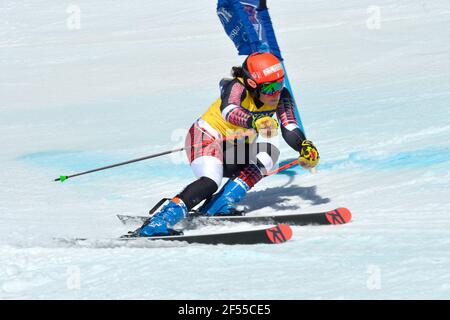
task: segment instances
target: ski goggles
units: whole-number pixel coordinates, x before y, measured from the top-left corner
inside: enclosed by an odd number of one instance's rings
[[[276,95],[280,93],[284,87],[284,78],[281,79],[277,81],[264,83],[260,85],[260,91],[262,94],[271,96]]]

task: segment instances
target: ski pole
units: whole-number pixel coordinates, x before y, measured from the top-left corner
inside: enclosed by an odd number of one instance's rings
[[[182,151],[186,149],[186,146],[181,148],[175,149],[146,156],[114,164],[94,169],[74,174],[70,175],[63,175],[58,178],[54,179],[54,181],[59,181],[63,182],[70,178],[87,174],[112,168],[132,163],[153,158],[173,153]],[[254,134],[254,130],[251,129],[239,134],[228,136],[219,140],[221,142],[247,137]],[[191,146],[191,148],[202,146],[204,142]]]
[[[299,164],[298,160],[295,160],[282,166],[266,174],[265,177],[278,173],[287,169],[294,166],[299,165]],[[316,168],[310,168],[312,169],[307,169],[312,173],[317,173]]]
[[[293,161],[278,168],[270,172],[265,175],[266,177],[280,172],[285,170],[289,168],[299,164],[298,160],[297,159]]]

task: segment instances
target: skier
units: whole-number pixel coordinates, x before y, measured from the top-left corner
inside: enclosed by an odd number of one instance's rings
[[[259,135],[269,138],[276,135],[279,125],[272,116],[276,114],[281,125],[282,137],[290,147],[299,153],[299,164],[306,169],[313,168],[318,164],[319,154],[312,142],[306,139],[299,127],[295,116],[293,100],[289,92],[284,86],[284,72],[281,62],[273,54],[267,53],[253,53],[247,57],[241,67],[232,67],[232,79],[222,79],[220,83],[221,95],[191,127],[185,141],[187,155],[192,169],[197,179],[186,187],[160,210],[147,220],[136,232],[138,236],[157,236],[178,234],[172,227],[187,216],[190,210],[205,200],[204,204],[197,210],[204,215],[236,215],[235,205],[243,199],[248,191],[268,173],[272,170],[279,157],[279,151],[273,144],[266,142],[255,142],[255,136]],[[254,136],[242,139],[224,140],[229,137],[248,130],[253,130]],[[221,190],[215,194],[222,182],[223,177],[229,178]]]

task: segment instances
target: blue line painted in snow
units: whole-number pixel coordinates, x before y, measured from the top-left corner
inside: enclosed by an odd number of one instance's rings
[[[450,164],[450,149],[422,149],[420,150],[410,151],[387,155],[376,155],[360,152],[351,153],[344,159],[326,161],[322,159],[318,169],[322,171],[326,170],[355,169],[374,169],[378,170],[401,169],[411,169],[427,167],[446,163]],[[92,169],[114,163],[123,161],[128,156],[121,156],[98,152],[64,151],[53,150],[34,153],[24,155],[18,158],[19,161],[24,161],[36,166],[55,169],[55,176],[62,174],[71,174]],[[172,163],[170,158],[165,157],[160,159],[153,159],[149,161],[144,161],[102,171],[90,174],[93,175],[105,174],[112,175],[124,175],[132,177],[180,177],[193,178],[193,174],[190,167],[187,163],[182,163],[176,164]],[[300,170],[299,167],[293,167],[278,174],[291,176],[308,172],[305,170]],[[281,166],[292,161],[293,159],[283,160],[279,165]]]
[[[392,169],[411,169],[427,167],[446,163],[450,163],[450,149],[424,149],[420,150],[411,151],[388,155],[371,155],[367,153],[363,153],[357,152],[349,154],[345,159],[330,161],[321,160],[318,169],[323,170],[345,169],[356,168],[387,170]],[[308,171],[298,169],[298,167],[294,167],[278,174],[290,175],[294,175],[307,172]],[[284,160],[278,164],[281,166],[290,162],[295,159],[290,159]]]

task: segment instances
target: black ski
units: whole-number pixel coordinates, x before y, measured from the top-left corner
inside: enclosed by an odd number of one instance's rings
[[[329,225],[344,224],[350,221],[352,218],[351,212],[346,208],[338,208],[330,211],[301,214],[277,215],[271,215],[253,216],[249,215],[233,216],[214,216],[210,217],[200,216],[194,216],[189,218],[196,222],[207,223],[234,222],[263,223],[272,224],[276,224],[281,223],[300,226],[303,225]],[[142,224],[150,217],[146,216],[118,215],[116,216],[125,224]]]
[[[120,246],[121,243],[125,245],[132,243],[141,245],[146,242],[149,243],[155,243],[158,241],[167,241],[216,245],[217,244],[235,245],[268,244],[277,244],[285,242],[291,239],[292,235],[292,230],[289,225],[284,224],[280,224],[272,227],[260,229],[220,233],[215,233],[192,235],[178,235],[168,236],[146,237],[139,237],[127,235],[117,239],[91,239],[87,238],[65,239],[57,239],[67,244],[83,246],[85,244],[96,247],[99,244],[104,247],[113,246]]]

